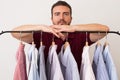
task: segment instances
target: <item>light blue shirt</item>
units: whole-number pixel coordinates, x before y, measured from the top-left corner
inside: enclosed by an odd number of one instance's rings
[[[61,65],[62,72],[65,80],[80,80],[80,77],[78,69],[77,64],[73,56],[69,45],[65,48],[65,51],[64,48],[64,44],[61,49],[61,52],[59,54],[59,58]]]
[[[63,75],[61,70],[60,65],[58,58],[57,51],[56,53],[57,45],[51,45],[49,49],[48,57],[47,62],[47,67],[46,65],[47,69],[46,67],[47,76],[47,80],[64,80]]]
[[[32,44],[30,49],[30,53],[29,51],[30,55],[29,59],[33,59],[31,61],[30,72],[29,70],[28,80],[39,80],[38,68],[37,63],[35,52],[37,52],[35,50],[35,48],[36,50],[35,45]],[[32,53],[32,58],[31,56]]]
[[[99,43],[98,45],[96,45],[95,51],[93,59],[93,70],[95,74],[96,80],[109,80],[108,74],[106,68],[105,64],[103,60],[102,51],[102,47]]]
[[[103,51],[103,57],[107,70],[109,77],[110,80],[118,80],[118,78],[115,65],[114,64],[111,54],[109,50],[109,45],[106,45]]]
[[[45,63],[44,54],[44,50],[45,46],[41,45],[43,46],[40,46],[38,56],[38,60],[39,70],[39,74],[40,80],[46,80],[46,76]]]

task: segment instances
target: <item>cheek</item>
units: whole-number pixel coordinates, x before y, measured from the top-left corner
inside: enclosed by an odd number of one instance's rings
[[[59,19],[57,17],[53,17],[52,19],[53,21],[57,21]]]
[[[54,23],[55,22],[59,21],[59,18],[55,17],[56,18],[53,18]]]
[[[66,22],[70,23],[72,19],[70,18],[66,18]]]
[[[57,19],[53,18],[55,19],[52,19],[53,24],[56,25],[57,25],[57,21],[58,23]]]

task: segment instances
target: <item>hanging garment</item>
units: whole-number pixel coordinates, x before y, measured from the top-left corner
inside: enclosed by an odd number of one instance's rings
[[[72,53],[78,65],[78,69],[80,69],[81,62],[82,58],[81,55],[82,57],[82,50],[84,46],[84,44],[86,41],[86,33],[82,33],[74,32],[73,33],[69,33],[68,36],[68,40],[71,46],[72,45],[71,47],[70,45]],[[34,33],[33,35],[35,44],[36,44],[37,49],[39,49],[41,38],[42,38],[42,40],[45,46],[44,55],[45,53],[45,60],[47,60],[49,48],[51,44],[53,38],[53,34],[44,32],[42,32],[42,37],[41,37],[40,33]],[[58,39],[55,35],[54,40],[57,46],[57,53],[59,53],[63,44],[65,43],[65,39],[63,42],[63,40],[59,38]],[[90,33],[88,33],[87,36],[87,40],[89,44],[90,45],[94,43],[95,42],[91,42],[90,37],[89,39]]]
[[[96,78],[96,80],[109,80],[108,74],[106,68],[105,64],[103,60],[102,51],[102,47],[99,43],[98,45],[96,45],[95,51],[93,59],[93,65],[92,63],[94,73]]]
[[[49,49],[48,57],[47,61],[47,65],[46,68],[47,66],[46,71],[47,69],[46,73],[47,71],[47,80],[64,80],[60,66],[60,65],[56,51],[57,47],[57,45],[51,45]]]
[[[30,69],[29,70],[28,80],[39,80],[39,74],[38,74],[38,66],[37,66],[36,51],[35,50],[36,48],[35,48],[35,45],[33,44],[31,45],[30,52],[29,53],[28,56],[31,56],[32,53],[32,57],[29,57],[29,59],[33,59],[31,60],[31,66],[29,67]],[[30,55],[29,55],[30,54]]]
[[[84,46],[82,56],[81,67],[80,72],[80,76],[81,80],[95,80],[95,78],[92,67],[89,56],[89,46]]]
[[[29,63],[28,67],[29,65],[28,70],[28,77],[29,75],[29,74],[31,66],[32,58],[32,54],[34,50],[34,46],[31,45],[29,50],[28,51],[28,65]]]
[[[40,46],[38,56],[38,62],[39,70],[39,74],[40,80],[46,80],[46,76],[45,63],[44,54],[44,50],[45,46],[41,45],[43,46]]]
[[[118,78],[115,65],[114,64],[111,54],[109,50],[109,45],[106,45],[103,51],[103,57],[107,70],[109,77],[110,80],[118,80]]]
[[[61,66],[62,71],[64,78],[64,80],[80,80],[79,72],[78,69],[77,64],[74,58],[70,48],[70,45],[66,46],[65,50],[64,48],[64,44],[61,49],[61,51],[58,56],[59,56],[59,58]]]
[[[14,74],[14,80],[27,80],[28,78],[27,77],[26,64],[26,57],[24,51],[24,47],[25,45],[21,43],[20,44],[16,55],[17,63]]]

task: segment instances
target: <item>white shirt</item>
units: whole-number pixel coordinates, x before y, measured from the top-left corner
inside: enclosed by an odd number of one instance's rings
[[[81,65],[80,74],[81,80],[95,80],[95,78],[92,68],[89,57],[89,46],[84,46],[82,56],[82,60]]]

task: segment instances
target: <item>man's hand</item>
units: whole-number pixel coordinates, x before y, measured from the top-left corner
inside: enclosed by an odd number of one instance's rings
[[[53,27],[46,26],[42,26],[42,29],[40,29],[44,32],[46,32],[53,33],[56,37],[60,38],[59,34],[58,36],[58,31],[57,30],[52,28]]]
[[[59,34],[59,37],[63,40],[65,40],[66,36],[67,35],[61,32],[74,32],[76,30],[74,28],[68,25],[51,25],[50,27],[55,31],[58,36]]]
[[[70,25],[51,25],[52,28],[56,30],[58,31],[56,32],[75,32],[75,27],[71,27]]]

